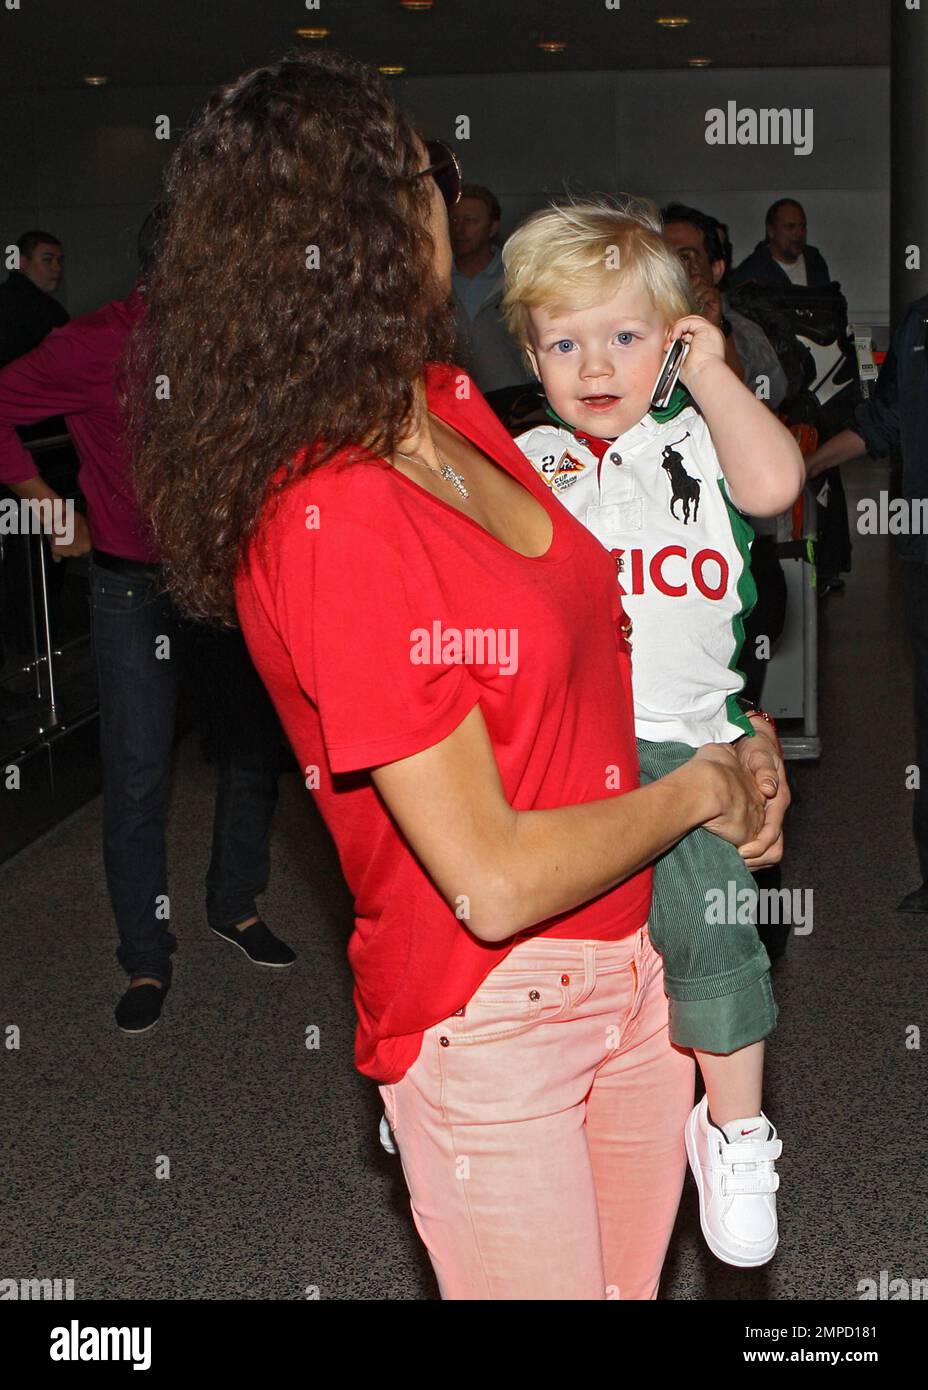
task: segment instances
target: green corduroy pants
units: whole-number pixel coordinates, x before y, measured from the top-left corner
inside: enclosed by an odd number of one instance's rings
[[[775,1028],[778,1012],[770,982],[770,961],[756,929],[757,890],[753,877],[735,847],[702,828],[696,828],[656,861],[649,933],[653,944],[663,957],[665,989],[669,999],[670,1037],[675,1045],[726,1055],[766,1037]],[[687,762],[697,750],[683,743],[637,740],[642,785],[652,782]],[[745,890],[753,895],[749,908]]]

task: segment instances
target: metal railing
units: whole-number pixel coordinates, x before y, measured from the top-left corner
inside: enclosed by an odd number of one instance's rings
[[[61,707],[62,661],[70,653],[81,650],[89,652],[91,644],[88,602],[88,629],[65,642],[56,642],[50,595],[47,542],[43,534],[30,534],[22,538],[26,541],[26,587],[32,650],[31,658],[18,665],[7,666],[0,675],[0,688],[6,689],[28,675],[33,683],[35,724],[26,738],[10,729],[7,734],[0,725],[0,749],[6,764],[16,763],[86,724],[98,716],[98,702],[95,696],[75,711],[68,712]],[[66,433],[24,443],[24,447],[36,457],[72,444]],[[8,558],[4,537],[0,535],[0,563],[5,564]],[[27,719],[30,712],[28,706],[23,709],[23,720]]]

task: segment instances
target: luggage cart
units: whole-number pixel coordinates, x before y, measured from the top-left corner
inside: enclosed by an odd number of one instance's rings
[[[812,489],[808,487],[803,495],[802,520],[799,537],[777,543],[777,550],[787,587],[787,603],[784,629],[766,673],[763,694],[763,707],[777,720],[800,720],[799,730],[781,731],[780,737],[785,760],[814,760],[820,756],[821,748],[818,726],[818,601],[815,570],[816,504]]]
[[[814,548],[817,537],[817,507],[813,485],[805,489],[801,504],[793,512],[792,536],[778,537],[777,550],[787,583],[787,610],[783,634],[767,671],[764,688],[764,707],[777,719],[802,721],[800,730],[783,734],[781,740],[786,760],[814,760],[822,754],[818,726],[818,602]],[[799,336],[816,360],[817,379],[811,389],[823,408],[844,389],[849,366],[856,358],[856,374],[861,396],[866,399],[879,371],[873,348],[873,330],[868,324],[850,323],[846,333],[853,343],[853,355],[834,357],[834,348],[821,350],[813,340]],[[804,455],[813,452],[818,442],[816,431],[802,425],[790,427]]]
[[[800,728],[780,731],[780,739],[785,760],[792,761],[817,759],[821,752],[818,724],[818,600],[816,580],[815,552],[818,512],[813,486],[807,486],[791,510],[778,518],[776,551],[786,582],[787,598],[784,628],[767,670],[763,690],[763,707],[777,720],[800,721]],[[806,424],[787,424],[804,457],[817,449],[819,431]]]
[[[67,713],[62,709],[59,684],[62,661],[72,651],[89,651],[90,630],[66,641],[57,640],[51,611],[45,538],[40,533],[27,536],[26,579],[32,653],[20,664],[5,670],[0,678],[0,686],[14,685],[25,696],[27,682],[31,689],[31,697],[23,714],[23,723],[28,722],[28,731],[0,731],[0,755],[5,766],[23,762],[99,716],[96,694],[76,709],[70,700]],[[65,435],[25,442],[25,448],[35,456],[72,448],[70,437]],[[54,763],[49,760],[49,785],[54,795]],[[0,536],[0,560],[4,554],[4,541]]]

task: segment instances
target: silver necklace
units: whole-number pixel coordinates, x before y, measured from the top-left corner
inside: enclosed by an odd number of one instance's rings
[[[465,500],[470,496],[463,475],[452,468],[444,459],[436,445],[435,450],[441,467],[437,470],[420,457],[396,451],[397,456],[406,460],[418,462],[430,471],[451,483]]]

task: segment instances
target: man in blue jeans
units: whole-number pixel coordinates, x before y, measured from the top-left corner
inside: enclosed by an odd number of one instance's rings
[[[77,480],[87,501],[88,519],[76,514],[72,536],[50,537],[53,558],[92,552],[89,573],[93,641],[99,686],[101,754],[103,763],[104,865],[120,938],[116,956],[131,980],[115,1011],[117,1024],[124,1032],[141,1033],[157,1023],[172,976],[171,955],[178,944],[169,927],[164,815],[181,666],[196,637],[212,680],[219,767],[211,860],[207,877],[206,917],[213,932],[239,947],[256,964],[280,968],[294,963],[295,952],[273,935],[256,911],[255,897],[265,888],[269,872],[269,832],[277,797],[280,732],[273,706],[254,670],[239,629],[215,630],[184,620],[163,590],[156,548],[133,497],[122,441],[123,421],[116,394],[116,374],[134,324],[144,315],[143,289],[138,285],[131,295],[53,331],[41,345],[0,372],[0,480],[21,498],[56,499],[16,435],[15,427],[61,413],[82,463]]]
[[[117,1021],[125,1031],[142,1031],[156,1021],[171,974],[171,958],[177,942],[169,927],[164,821],[178,691],[184,665],[207,678],[205,688],[217,740],[218,775],[211,858],[206,880],[206,917],[213,931],[240,946],[256,964],[284,967],[296,957],[259,919],[254,898],[266,887],[269,871],[269,834],[277,799],[280,734],[275,712],[251,662],[239,630],[215,631],[184,620],[161,587],[158,567],[109,565],[110,556],[94,549],[89,568],[93,643],[99,687],[104,819],[104,865],[120,935],[117,957],[131,979],[130,989],[117,1010]]]

